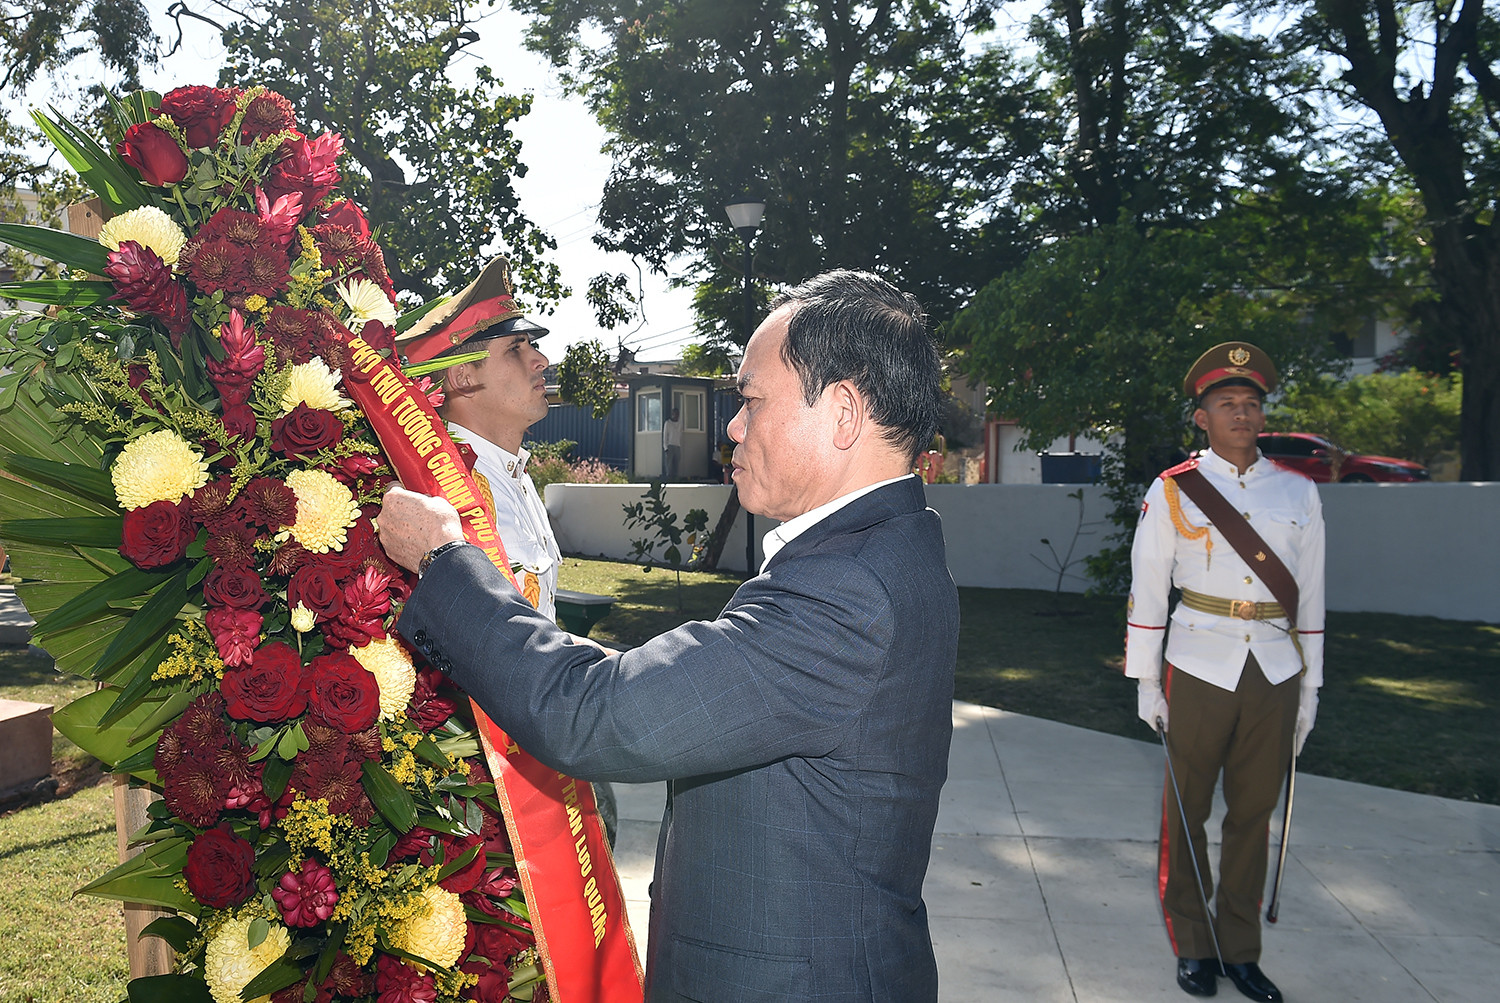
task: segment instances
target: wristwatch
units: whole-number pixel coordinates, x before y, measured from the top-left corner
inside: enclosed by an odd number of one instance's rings
[[[434,560],[446,552],[461,546],[468,545],[467,541],[460,539],[444,543],[428,551],[421,557],[417,569],[417,575],[420,580],[429,569]]]

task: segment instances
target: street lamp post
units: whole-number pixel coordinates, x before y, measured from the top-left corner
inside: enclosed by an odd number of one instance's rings
[[[744,320],[744,331],[747,344],[754,329],[752,286],[752,242],[758,231],[764,216],[765,202],[747,194],[739,197],[724,207],[730,221],[742,238],[744,253],[743,282]],[[753,577],[755,573],[755,552],[754,515],[746,509],[746,577]]]

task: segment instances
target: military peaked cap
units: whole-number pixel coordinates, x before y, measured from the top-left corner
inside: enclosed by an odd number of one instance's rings
[[[461,291],[426,314],[410,329],[395,338],[399,353],[410,363],[428,361],[450,348],[468,342],[476,342],[517,334],[528,334],[533,340],[547,333],[548,329],[523,316],[515,302],[508,260],[501,255],[488,263],[477,278]]]
[[[1266,393],[1273,391],[1278,383],[1277,369],[1269,356],[1255,345],[1238,341],[1219,344],[1203,353],[1191,367],[1184,380],[1183,389],[1186,396],[1196,399],[1214,387],[1233,380],[1247,381]]]

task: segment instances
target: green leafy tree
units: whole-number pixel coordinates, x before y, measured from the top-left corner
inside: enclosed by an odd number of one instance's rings
[[[625,528],[645,531],[649,535],[632,540],[631,558],[641,561],[648,572],[659,563],[675,572],[678,609],[683,610],[680,571],[698,566],[706,543],[707,510],[697,508],[690,510],[679,526],[677,515],[665,500],[663,482],[651,481],[640,502],[622,505],[625,515]],[[687,548],[686,558],[682,549],[685,544]]]
[[[1438,376],[1416,370],[1399,373],[1374,373],[1341,380],[1314,378],[1297,384],[1278,400],[1268,415],[1268,430],[1318,433],[1348,450],[1413,460],[1429,466],[1458,453],[1462,383],[1461,374]]]
[[[599,340],[587,340],[570,345],[558,367],[559,393],[563,400],[588,410],[595,419],[604,421],[595,457],[602,456],[608,419],[617,398],[615,373],[608,354]]]
[[[530,96],[509,96],[487,65],[476,68],[472,86],[460,87],[450,78],[456,60],[480,39],[466,8],[440,0],[393,0],[377,5],[349,0],[266,0],[228,7],[238,16],[223,28],[229,61],[221,74],[221,84],[264,84],[288,97],[309,130],[329,129],[342,134],[348,154],[345,187],[379,229],[396,286],[421,301],[463,285],[475,275],[497,241],[510,258],[519,290],[543,306],[565,295],[557,268],[543,257],[557,245],[522,213],[511,180],[528,172],[510,126],[530,112]]]
[[[720,343],[711,342],[706,344],[694,343],[685,345],[682,352],[679,370],[683,375],[706,377],[714,377],[730,374],[733,370],[733,358],[728,348]]]
[[[721,206],[744,189],[767,198],[767,220],[755,243],[754,268],[764,282],[794,282],[832,266],[874,268],[920,298],[941,322],[1004,261],[1014,261],[1011,218],[973,179],[973,166],[1000,157],[985,121],[947,111],[983,107],[986,116],[1003,116],[1014,103],[1009,95],[966,79],[967,33],[987,26],[993,1],[953,5],[924,0],[814,0],[796,5],[772,0],[519,0],[513,6],[532,17],[527,43],[550,59],[572,91],[583,95],[606,130],[613,166],[601,198],[598,244],[636,256],[658,271],[685,258],[694,281],[714,295],[696,297],[700,339],[743,344],[742,247]]]
[[[1395,159],[1423,199],[1437,299],[1424,314],[1424,335],[1459,347],[1463,371],[1462,478],[1478,480],[1500,479],[1500,282],[1500,230],[1494,218],[1500,203],[1500,78],[1494,69],[1500,57],[1500,21],[1482,0],[1320,0],[1303,5],[1298,37],[1339,61],[1337,85],[1348,103],[1372,112],[1378,123],[1347,122],[1373,171]]]

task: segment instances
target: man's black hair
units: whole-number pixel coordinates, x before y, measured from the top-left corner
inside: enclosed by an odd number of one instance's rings
[[[912,459],[929,444],[937,430],[941,404],[941,365],[937,347],[927,331],[925,313],[915,298],[871,273],[837,269],[817,276],[779,295],[771,308],[794,305],[781,354],[784,362],[798,375],[807,405],[813,405],[829,385],[847,379],[857,388],[887,441],[904,448]]]

